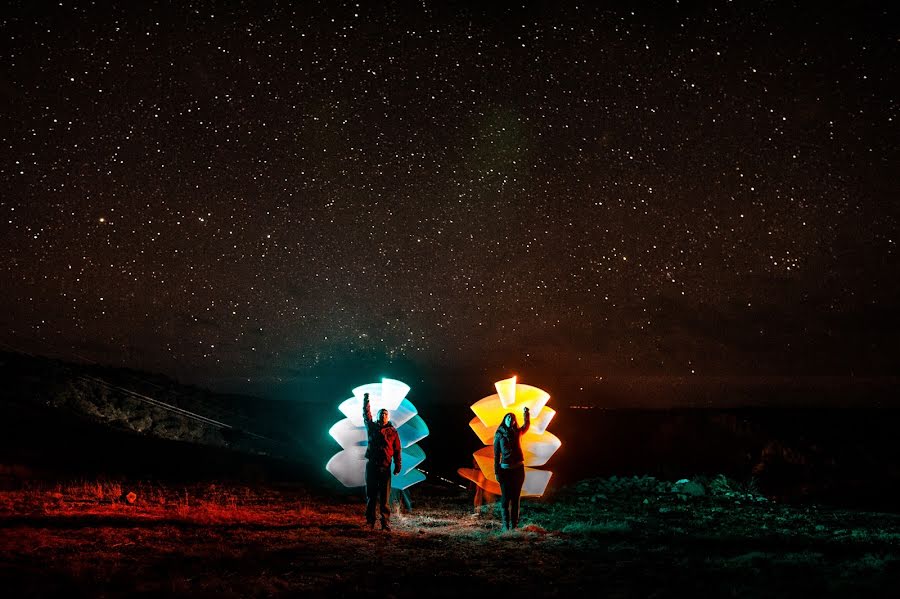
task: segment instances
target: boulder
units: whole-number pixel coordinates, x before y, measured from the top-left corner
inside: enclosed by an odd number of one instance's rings
[[[685,495],[694,496],[706,496],[706,490],[703,485],[697,482],[685,479],[681,479],[675,483],[672,489],[672,492]]]

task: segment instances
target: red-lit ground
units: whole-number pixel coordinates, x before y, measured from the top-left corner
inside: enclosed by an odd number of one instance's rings
[[[149,594],[237,597],[303,593],[325,596],[376,595],[386,597],[488,597],[510,592],[541,595],[674,596],[699,591],[715,596],[761,597],[796,596],[882,596],[900,582],[900,516],[791,507],[730,497],[687,497],[674,494],[640,493],[638,487],[610,494],[611,487],[586,483],[523,507],[524,530],[502,534],[493,512],[475,515],[465,493],[425,486],[413,491],[414,512],[395,516],[391,534],[363,527],[362,506],[355,496],[310,493],[296,488],[251,489],[231,486],[165,487],[144,484],[124,488],[107,482],[0,492],[0,583],[7,596],[119,596]],[[118,498],[133,489],[138,502],[129,506]]]

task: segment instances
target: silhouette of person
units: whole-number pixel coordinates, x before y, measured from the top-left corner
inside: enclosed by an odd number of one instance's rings
[[[524,455],[521,446],[521,436],[525,434],[530,426],[530,416],[529,409],[525,406],[523,417],[523,426],[519,429],[514,413],[507,413],[504,417],[495,434],[493,446],[494,454],[494,472],[501,489],[501,504],[503,516],[503,525],[505,530],[518,528],[519,517],[520,497],[525,477]]]
[[[482,513],[493,506],[497,499],[496,495],[486,490],[479,484],[475,482],[470,482],[470,488],[474,486],[473,512],[476,514]],[[481,472],[477,460],[473,459],[473,471],[480,474]]]
[[[412,508],[411,498],[408,489],[397,489],[393,488],[391,491],[391,502],[392,504],[396,503],[398,507],[398,514],[401,508],[406,512],[411,512]]]
[[[401,467],[401,446],[397,430],[389,420],[388,409],[379,409],[377,422],[372,419],[369,394],[365,392],[363,403],[363,418],[367,429],[368,445],[365,455],[367,459],[366,470],[366,519],[369,527],[374,528],[377,506],[379,510],[382,530],[390,531],[390,513],[389,502],[391,491],[391,461],[394,465],[393,474],[399,474]]]

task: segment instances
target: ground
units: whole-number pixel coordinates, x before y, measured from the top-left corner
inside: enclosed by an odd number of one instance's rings
[[[523,501],[523,529],[503,533],[492,507],[476,513],[465,490],[426,484],[413,489],[413,512],[394,515],[392,532],[366,529],[359,495],[324,489],[237,486],[94,482],[36,486],[0,492],[0,584],[13,596],[127,596],[149,594],[233,597],[288,595],[414,597],[482,597],[509,592],[543,596],[663,597],[699,593],[728,597],[883,596],[900,583],[900,515],[777,504],[748,492],[715,490],[708,482],[698,490],[645,478],[588,480],[542,499]],[[132,490],[136,494],[133,505],[124,496]]]

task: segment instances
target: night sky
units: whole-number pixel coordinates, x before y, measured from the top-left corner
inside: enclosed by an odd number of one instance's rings
[[[605,377],[690,379],[897,376],[900,357],[898,258],[898,19],[894,4],[846,3],[843,13],[812,2],[656,3],[498,3],[290,3],[20,2],[3,7],[0,160],[1,340],[5,347],[155,371],[214,388],[278,396],[336,381],[347,390],[379,373],[452,386],[456,377],[471,376],[485,384],[512,373],[552,391],[595,393]]]

